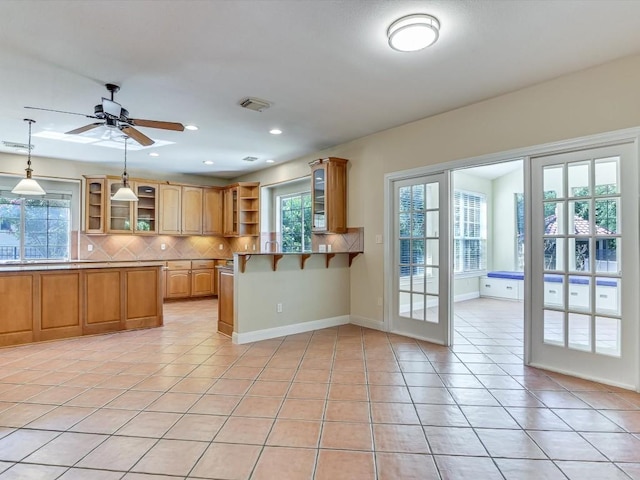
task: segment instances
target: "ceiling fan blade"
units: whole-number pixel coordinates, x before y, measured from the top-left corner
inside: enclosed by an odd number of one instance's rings
[[[149,146],[155,143],[153,140],[134,128],[129,126],[125,126],[120,128],[123,133],[136,141],[140,144],[144,146]]]
[[[87,118],[98,119],[98,117],[90,115],[80,113],[64,111],[57,110],[37,107],[26,106],[23,108],[29,109],[45,111],[68,114],[83,116]]]
[[[80,134],[98,127],[103,125],[105,124],[101,122],[97,122],[97,123],[90,124],[64,133],[69,135],[72,134]]]
[[[129,119],[129,121],[132,125],[142,127],[146,127],[178,131],[184,131],[185,128],[183,124],[175,122],[156,121],[152,120],[136,119]]]

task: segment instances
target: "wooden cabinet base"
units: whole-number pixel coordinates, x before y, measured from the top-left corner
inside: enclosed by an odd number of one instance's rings
[[[218,283],[219,294],[218,301],[218,332],[231,336],[234,330],[234,274],[232,270],[228,269],[219,269],[218,272],[219,276]]]
[[[160,278],[161,271],[159,266],[135,267],[112,267],[97,269],[65,269],[49,271],[0,272],[0,293],[3,297],[13,299],[0,309],[0,346],[5,346],[131,329],[155,327],[163,324],[162,298]]]

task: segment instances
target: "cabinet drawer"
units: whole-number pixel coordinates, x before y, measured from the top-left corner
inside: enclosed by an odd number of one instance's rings
[[[189,260],[180,260],[178,261],[168,261],[167,264],[167,269],[170,270],[187,270],[191,269],[191,261]]]
[[[520,281],[508,279],[501,279],[486,277],[481,277],[480,286],[480,292],[481,296],[487,296],[511,299],[518,299],[519,297]]]
[[[191,263],[191,268],[194,269],[205,269],[214,268],[215,262],[215,260],[192,260]]]

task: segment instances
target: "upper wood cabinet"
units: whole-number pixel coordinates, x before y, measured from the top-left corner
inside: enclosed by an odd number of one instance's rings
[[[224,236],[259,236],[260,232],[259,224],[260,218],[260,201],[259,196],[260,190],[258,182],[242,182],[226,187],[224,199]]]
[[[87,177],[85,185],[85,232],[88,234],[101,234],[105,233],[105,217],[104,213],[105,207],[105,178]]]
[[[134,181],[132,187],[138,198],[138,202],[133,202],[134,218],[134,233],[139,234],[158,234],[158,191],[159,189],[158,184],[148,182]]]
[[[199,187],[182,186],[181,217],[181,234],[198,235],[202,234],[203,212],[203,189]]]
[[[334,157],[319,159],[310,163],[312,174],[312,232],[317,233],[346,233],[347,229],[347,166],[348,160]]]
[[[106,220],[106,233],[132,233],[134,224],[133,219],[133,202],[112,200],[112,197],[123,185],[121,178],[107,178],[107,190],[108,194],[106,200],[106,209],[107,215]]]
[[[176,235],[181,233],[181,199],[182,187],[178,185],[159,184],[159,224],[158,233],[163,234]]]
[[[206,235],[223,235],[223,194],[224,190],[220,188],[215,188],[203,188],[203,206],[202,233]]]

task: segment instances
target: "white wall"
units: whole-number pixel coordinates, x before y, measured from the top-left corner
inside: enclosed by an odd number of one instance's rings
[[[335,156],[349,159],[348,179],[348,225],[364,227],[365,253],[354,260],[351,270],[350,314],[380,322],[383,318],[384,307],[377,306],[376,297],[383,297],[385,280],[383,265],[383,245],[375,243],[375,235],[383,233],[384,219],[384,177],[386,173],[500,152],[632,127],[640,126],[640,56],[634,56],[565,76],[518,91],[352,141],[275,167],[242,177],[242,180],[258,180],[264,183],[275,183],[309,174],[308,162],[316,158]]]
[[[235,333],[242,335],[251,332],[321,321],[348,323],[350,306],[350,274],[348,264],[348,254],[338,254],[330,262],[329,269],[325,263],[325,255],[317,254],[307,259],[303,271],[300,267],[300,255],[284,255],[277,265],[277,272],[272,270],[271,261],[272,257],[268,255],[254,255],[247,261],[245,273],[238,273],[238,262],[236,257],[234,281],[235,309]],[[282,312],[278,313],[275,308],[278,303],[283,304]]]
[[[515,193],[522,193],[524,188],[523,181],[523,167],[493,180],[494,201],[493,206],[493,230],[491,234],[493,241],[493,261],[490,265],[490,270],[499,270],[512,271],[516,269],[516,238],[517,234]]]

